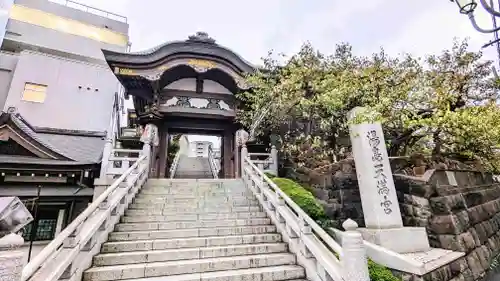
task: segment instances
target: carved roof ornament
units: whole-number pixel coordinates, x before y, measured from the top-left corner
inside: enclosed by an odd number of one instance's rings
[[[152,82],[158,81],[161,77],[163,73],[164,72],[157,72],[159,73],[155,73],[141,74],[140,76]]]
[[[196,32],[196,34],[194,35],[189,36],[187,41],[194,42],[204,43],[209,44],[215,44],[216,40],[210,37],[209,37],[208,33],[204,32]]]

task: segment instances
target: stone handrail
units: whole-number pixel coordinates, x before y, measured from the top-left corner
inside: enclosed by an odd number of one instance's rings
[[[209,163],[213,176],[214,179],[218,179],[219,172],[220,170],[216,162],[214,155],[214,153],[211,146],[209,146],[208,151],[208,159]]]
[[[179,148],[179,150],[176,154],[172,163],[172,166],[170,167],[169,174],[170,179],[173,179],[175,175],[176,170],[179,162],[181,152]]]
[[[282,235],[284,240],[289,243],[290,250],[297,255],[297,262],[305,268],[309,280],[325,281],[329,280],[338,281],[369,281],[366,255],[361,234],[356,230],[357,226],[353,220],[347,220],[343,225],[346,230],[342,247],[275,184],[257,167],[247,155],[246,147],[242,148],[242,177],[246,186],[250,188]],[[342,257],[340,261],[337,257]]]
[[[251,161],[262,171],[271,173],[277,175],[278,165],[278,154],[277,150],[275,146],[271,146],[271,152],[269,153],[248,153],[248,156]],[[262,156],[267,157],[263,160],[253,159],[254,158],[262,158]]]
[[[55,281],[63,279],[80,280],[84,270],[90,267],[93,256],[99,252],[102,243],[106,241],[108,236],[132,199],[147,179],[149,166],[148,159],[149,155],[143,155],[117,179],[52,241],[30,262],[23,269],[21,281]]]
[[[403,255],[387,249],[383,247],[379,246],[368,241],[364,240],[363,243],[366,250],[367,256],[375,262],[389,268],[394,269],[399,271],[412,273],[421,276],[426,273],[426,268],[424,263],[420,261],[416,261],[408,258]],[[344,236],[346,232],[334,228],[329,229],[335,237],[335,240],[341,243]]]
[[[141,152],[141,150],[125,149],[118,149],[114,148],[111,153],[111,156],[107,158],[108,162],[106,172],[109,175],[122,175],[132,165],[138,160],[138,156]]]

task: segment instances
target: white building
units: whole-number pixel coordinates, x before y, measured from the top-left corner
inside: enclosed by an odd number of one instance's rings
[[[70,1],[40,0],[0,0],[0,112],[0,196],[18,196],[34,214],[35,222],[24,230],[24,239],[35,241],[35,246],[42,246],[52,239],[92,201],[94,178],[98,177],[106,133],[109,129],[113,108],[118,108],[117,104],[123,104],[123,98],[119,94],[121,86],[104,59],[101,49],[125,52],[129,49],[128,23],[125,17]],[[35,255],[39,248],[34,246],[31,258]]]

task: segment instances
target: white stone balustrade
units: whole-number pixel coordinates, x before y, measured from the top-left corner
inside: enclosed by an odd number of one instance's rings
[[[315,281],[369,281],[368,269],[366,255],[361,234],[357,230],[357,224],[351,220],[345,221],[346,233],[342,247],[266,176],[263,170],[252,161],[248,154],[247,148],[242,146],[242,177],[245,184],[255,195],[269,217],[277,227],[278,231],[282,234],[284,241],[288,243],[290,251],[297,255],[297,262],[306,269],[308,280]]]
[[[24,254],[20,247],[24,244],[24,240],[20,235],[11,233],[11,234],[5,236],[0,239],[0,281],[17,281],[21,280],[22,271],[24,264],[23,262],[24,258]]]
[[[180,148],[179,150],[176,154],[173,161],[169,171],[169,175],[170,179],[173,179],[175,175],[179,161],[181,153]]]
[[[220,168],[215,157],[215,155],[211,146],[209,148],[208,154],[208,158],[210,166],[213,176],[214,179],[218,179]]]
[[[110,156],[107,160],[108,162],[106,172],[107,175],[121,175],[126,171],[136,162],[139,157],[141,150],[124,149],[113,149]]]
[[[81,280],[82,273],[91,266],[93,256],[100,251],[102,243],[106,241],[108,236],[136,194],[146,181],[148,176],[149,162],[149,155],[144,153],[101,194],[74,220],[29,263],[24,267],[21,279],[16,281],[47,281],[70,280]],[[118,152],[130,152],[124,150]]]
[[[258,168],[262,171],[277,175],[278,171],[278,152],[275,146],[271,146],[271,152],[269,153],[250,153],[246,152],[245,155],[247,155]],[[264,158],[262,157],[267,157],[267,158],[263,160],[255,159],[253,158]],[[244,159],[243,154],[242,155],[242,159]],[[244,145],[245,149],[247,148]]]

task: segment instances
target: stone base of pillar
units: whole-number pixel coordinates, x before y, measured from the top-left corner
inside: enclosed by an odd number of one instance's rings
[[[112,177],[108,176],[108,177],[94,179],[94,192],[92,201],[94,201],[112,184],[113,184],[114,181]]]
[[[402,228],[380,229],[359,228],[364,240],[401,254],[406,253],[430,251],[430,245],[425,227],[400,227]]]
[[[25,265],[24,262],[24,257],[25,255],[23,251],[19,250],[19,247],[23,245],[24,241],[20,235],[14,234],[10,234],[0,239],[0,280],[5,281],[21,281],[22,271]]]
[[[11,281],[20,281],[21,279],[22,272],[24,265],[23,261],[24,259],[24,251],[0,251],[0,280]]]

